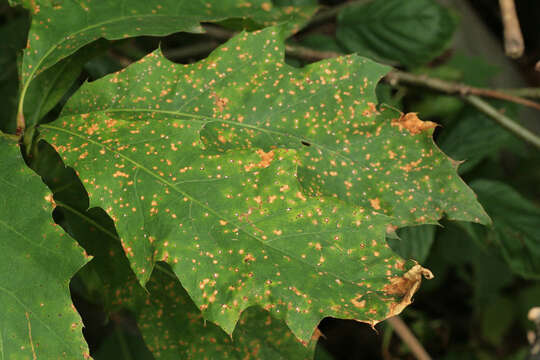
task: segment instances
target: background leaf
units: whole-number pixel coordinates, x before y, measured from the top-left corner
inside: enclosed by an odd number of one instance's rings
[[[487,304],[482,318],[481,327],[482,335],[486,340],[495,345],[499,344],[503,339],[504,334],[508,331],[515,317],[515,302],[507,298],[501,297],[495,299],[495,301]]]
[[[387,240],[392,249],[402,257],[406,259],[413,259],[421,263],[427,258],[432,244],[434,240],[436,227],[433,225],[419,225],[419,226],[400,228],[397,235],[399,239],[387,238]]]
[[[44,184],[24,163],[18,145],[0,134],[0,152],[3,156],[0,173],[0,271],[3,275],[0,280],[0,305],[3,309],[0,316],[1,338],[1,352],[3,357],[10,359],[81,359],[86,355],[88,350],[81,331],[82,325],[79,317],[72,305],[68,290],[69,279],[85,262],[83,251],[51,220],[52,198]]]
[[[317,63],[300,70],[283,65],[283,35],[276,27],[252,34],[240,34],[200,63],[185,66],[171,63],[155,52],[124,71],[86,85],[66,104],[61,119],[40,128],[47,140],[54,144],[67,163],[77,169],[94,205],[102,205],[116,223],[131,265],[144,284],[157,260],[167,261],[204,315],[231,333],[242,310],[257,303],[285,322],[300,339],[308,341],[317,323],[325,316],[346,317],[375,323],[402,307],[406,293],[387,290],[408,268],[388,247],[383,238],[388,224],[435,223],[445,211],[451,218],[484,222],[489,220],[470,191],[456,175],[454,165],[432,144],[431,132],[406,129],[395,110],[376,110],[374,88],[386,67],[355,56]],[[412,118],[414,126],[434,126]],[[319,109],[311,104],[316,98]]]
[[[479,179],[472,182],[471,186],[477,193],[481,202],[486,208],[493,220],[493,225],[491,229],[477,228],[475,226],[473,233],[480,242],[494,244],[499,250],[505,260],[513,271],[527,278],[540,279],[540,268],[537,260],[540,256],[540,231],[538,227],[538,221],[540,217],[540,208],[523,197],[515,190],[506,184],[496,181]]]
[[[449,44],[456,26],[455,20],[446,9],[433,0],[375,0],[367,3],[349,7],[341,11],[338,17],[338,26],[336,32],[337,39],[350,51],[357,52],[362,55],[398,63],[408,66],[416,66],[430,61],[444,51]]]
[[[453,122],[446,127],[447,131],[442,132],[437,141],[443,151],[457,161],[463,161],[458,170],[462,175],[476,167],[479,163],[487,158],[498,159],[503,149],[523,149],[522,145],[515,136],[503,128],[496,124],[486,115],[471,107],[467,106],[458,114]]]

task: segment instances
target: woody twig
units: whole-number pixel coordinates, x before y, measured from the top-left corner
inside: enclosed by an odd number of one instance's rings
[[[514,0],[499,0],[504,30],[504,43],[506,55],[515,59],[521,57],[524,51],[524,42],[518,17],[516,11]]]

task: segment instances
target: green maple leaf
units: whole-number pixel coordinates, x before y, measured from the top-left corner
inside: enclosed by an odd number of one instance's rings
[[[22,84],[18,110],[19,118],[23,112],[23,106],[33,108],[37,104],[27,103],[26,97],[30,84],[36,77],[62,60],[73,54],[82,47],[100,38],[114,40],[143,35],[161,36],[182,31],[199,33],[204,32],[200,22],[215,22],[233,18],[248,20],[263,26],[290,21],[290,30],[297,30],[316,11],[316,1],[308,0],[301,6],[275,6],[268,0],[223,0],[217,1],[165,0],[158,3],[145,1],[99,1],[71,0],[58,2],[48,0],[24,1],[11,1],[12,5],[22,5],[29,9],[32,15],[32,22],[28,37],[28,42],[23,54],[21,77]],[[26,110],[24,115],[33,114],[32,110]]]
[[[156,261],[167,261],[205,317],[231,333],[242,311],[257,303],[285,322],[301,340],[307,341],[322,317],[352,318],[373,324],[404,309],[427,270],[406,262],[391,251],[385,241],[386,229],[413,224],[434,223],[444,214],[453,219],[486,222],[490,221],[470,190],[456,174],[456,165],[434,145],[431,136],[434,124],[384,107],[377,109],[374,86],[388,68],[354,55],[316,63],[299,70],[283,63],[284,33],[277,27],[250,34],[243,33],[223,45],[203,61],[192,65],[176,65],[155,52],[121,72],[86,85],[67,103],[59,120],[41,127],[42,134],[78,172],[89,193],[92,206],[102,206],[115,221],[131,265],[144,285]]]
[[[0,271],[2,275],[0,281],[0,358],[5,359],[81,359],[89,353],[81,331],[82,323],[72,304],[69,293],[69,282],[72,275],[85,263],[84,252],[72,239],[68,238],[59,226],[55,225],[51,215],[52,207],[52,197],[44,183],[24,163],[17,143],[9,140],[0,133],[0,152],[4,156],[0,168]]]

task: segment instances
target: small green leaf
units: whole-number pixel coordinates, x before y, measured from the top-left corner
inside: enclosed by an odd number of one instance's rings
[[[18,145],[8,140],[0,134],[0,151],[2,158],[0,169],[0,275],[0,308],[0,354],[3,359],[82,359],[89,353],[82,335],[82,326],[81,321],[71,302],[68,285],[71,277],[85,262],[83,250],[56,225],[51,216],[53,206],[52,197],[43,182],[24,163]]]
[[[475,228],[475,233],[479,240],[483,242],[493,243],[500,251],[502,256],[514,272],[526,278],[540,279],[540,264],[538,260],[540,256],[540,231],[538,224],[540,217],[540,209],[521,195],[515,190],[504,183],[482,179],[471,182],[471,187],[477,192],[479,199],[493,219],[493,225],[491,229]]]
[[[17,6],[21,6],[29,10],[33,8],[32,1],[30,0],[8,0],[9,5],[13,7]]]
[[[284,34],[277,27],[250,34],[242,33],[213,52],[207,59],[192,65],[173,64],[156,51],[126,70],[85,85],[64,107],[62,118],[41,127],[42,134],[78,172],[89,193],[92,206],[102,206],[115,221],[131,265],[142,283],[146,283],[156,261],[167,261],[205,317],[231,333],[242,311],[257,303],[285,322],[300,339],[308,341],[321,318],[328,316],[357,319],[374,324],[401,309],[411,298],[403,292],[392,288],[411,267],[393,253],[385,242],[386,227],[436,223],[444,212],[452,219],[485,222],[490,221],[472,193],[456,174],[455,165],[434,146],[431,136],[435,124],[387,108],[377,109],[374,87],[387,68],[355,55],[316,63],[300,70],[283,64]]]
[[[474,108],[467,105],[458,115],[453,122],[446,126],[446,131],[441,133],[437,141],[443,151],[457,161],[463,161],[459,168],[460,175],[471,170],[482,161],[486,159],[498,159],[503,149],[521,148],[520,141],[507,130],[493,123],[492,119]]]
[[[445,122],[449,119],[459,117],[460,110],[464,107],[464,103],[461,99],[451,95],[445,95],[429,93],[425,93],[420,100],[409,105],[417,111],[423,118],[440,120],[441,122]],[[460,122],[465,122],[465,119],[459,119]]]
[[[343,9],[338,17],[337,38],[348,50],[379,59],[398,63],[408,66],[415,66],[426,63],[442,53],[449,44],[456,26],[455,20],[446,9],[433,0],[376,0]]]

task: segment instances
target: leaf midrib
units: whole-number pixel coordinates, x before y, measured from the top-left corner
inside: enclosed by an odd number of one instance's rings
[[[70,344],[64,341],[65,337],[57,333],[49,326],[47,321],[42,320],[37,314],[33,312],[31,307],[20,300],[18,296],[14,292],[10,290],[0,286],[0,290],[6,294],[14,299],[25,311],[33,315],[34,318],[38,320],[38,322],[52,333],[62,344],[69,345],[68,348],[71,348]]]
[[[46,251],[56,256],[59,254],[53,251],[49,248],[41,244],[37,243],[34,242],[25,235],[22,233],[16,230],[16,229],[5,222],[1,220],[0,221],[0,226],[4,227],[4,228],[20,237],[22,239],[33,247],[37,247]]]
[[[299,142],[307,140],[313,145],[322,149],[336,156],[357,164],[357,161],[341,153],[341,151],[337,151],[327,147],[308,138],[298,136],[288,133],[281,132],[276,130],[268,129],[249,124],[215,118],[209,115],[199,115],[168,110],[159,110],[139,108],[132,108],[130,109],[109,109],[86,112],[84,115],[97,114],[105,114],[119,112],[129,113],[130,112],[147,112],[171,115],[178,117],[186,117],[192,120],[199,121],[203,123],[216,122],[220,122],[232,125],[254,129],[259,131],[295,139]],[[66,114],[60,118],[75,116],[79,116],[83,114]],[[124,121],[129,121],[127,120],[121,119]]]

